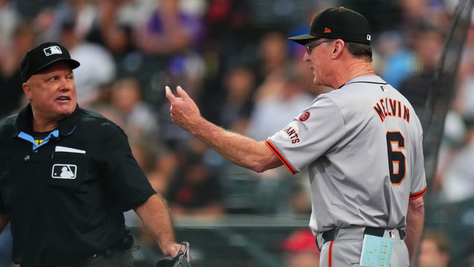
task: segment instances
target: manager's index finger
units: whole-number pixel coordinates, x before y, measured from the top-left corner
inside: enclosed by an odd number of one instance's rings
[[[165,89],[166,93],[166,97],[171,101],[176,99],[176,98],[172,92],[169,86],[166,86]]]

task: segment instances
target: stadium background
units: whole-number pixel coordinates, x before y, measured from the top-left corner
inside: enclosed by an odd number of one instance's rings
[[[296,230],[307,228],[310,208],[307,175],[303,173],[291,177],[283,167],[259,175],[230,164],[203,144],[172,124],[169,118],[169,106],[164,96],[164,85],[180,85],[195,98],[204,116],[219,125],[261,140],[281,129],[318,94],[328,89],[313,86],[311,74],[302,61],[304,49],[286,40],[288,36],[307,32],[312,16],[325,7],[343,6],[356,10],[368,18],[373,30],[374,70],[408,97],[427,126],[425,151],[429,156],[429,171],[438,162],[436,168],[427,172],[429,185],[426,196],[426,228],[447,234],[452,244],[452,266],[467,266],[466,255],[473,252],[474,200],[474,183],[472,129],[474,110],[473,28],[470,23],[472,3],[465,8],[464,19],[452,26],[457,0],[360,0],[356,1],[342,0],[114,0],[0,0],[0,117],[5,117],[24,105],[18,71],[19,60],[25,51],[41,41],[54,40],[63,43],[82,64],[82,70],[75,71],[80,106],[98,111],[122,126],[128,135],[134,152],[154,187],[169,200],[179,241],[190,241],[194,266],[284,266],[285,251],[279,245]],[[140,248],[134,252],[138,266],[152,266],[161,256],[159,250],[144,233],[133,212],[124,214]],[[0,236],[2,266],[9,267],[10,239],[7,232]],[[426,102],[431,88],[441,88],[442,93],[430,97],[443,101]],[[443,52],[450,43],[446,59],[454,61],[443,65]]]

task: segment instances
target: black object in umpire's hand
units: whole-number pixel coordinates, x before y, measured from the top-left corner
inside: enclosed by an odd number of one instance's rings
[[[189,244],[188,242],[182,242],[181,245],[178,250],[178,256],[174,258],[170,256],[163,259],[157,262],[156,267],[191,267],[190,263]],[[183,247],[184,245],[184,252],[181,252],[181,247]]]

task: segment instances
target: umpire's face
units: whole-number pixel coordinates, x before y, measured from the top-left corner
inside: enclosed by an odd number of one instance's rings
[[[72,69],[69,63],[65,61],[58,61],[42,69],[37,73],[30,77],[28,81],[23,84],[23,89],[32,107],[34,119],[39,119],[45,122],[57,122],[67,117],[75,111],[77,100],[76,91]]]

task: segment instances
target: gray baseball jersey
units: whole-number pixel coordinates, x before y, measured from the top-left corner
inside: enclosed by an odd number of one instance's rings
[[[336,228],[347,228],[353,226],[360,226],[405,229],[408,204],[409,199],[422,196],[426,189],[422,143],[422,130],[420,122],[409,102],[400,93],[377,76],[364,76],[352,80],[337,90],[317,96],[312,104],[286,127],[265,141],[267,145],[280,159],[293,175],[308,166],[312,195],[312,211],[310,226],[314,233],[319,233]]]

